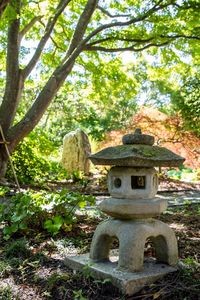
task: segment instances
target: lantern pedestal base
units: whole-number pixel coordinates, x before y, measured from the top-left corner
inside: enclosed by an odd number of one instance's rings
[[[110,218],[100,223],[95,230],[92,241],[90,251],[90,257],[94,262],[108,261],[112,244],[115,238],[119,241],[119,254],[118,269],[133,272],[142,271],[143,267],[145,243],[149,240],[151,240],[155,248],[155,254],[158,262],[165,263],[171,266],[176,266],[178,262],[178,251],[176,238],[174,233],[168,225],[158,220],[151,219],[135,220],[119,220]]]
[[[83,267],[87,267],[87,272],[95,277],[94,278],[102,280],[109,279],[112,284],[120,289],[121,292],[128,295],[132,295],[136,293],[140,290],[146,285],[150,284],[161,278],[168,273],[177,271],[177,268],[173,267],[167,265],[162,263],[157,263],[153,258],[145,259],[144,263],[144,267],[142,271],[138,272],[129,272],[125,270],[117,270],[117,256],[110,256],[110,260],[105,262],[101,262],[95,263],[89,258],[89,254],[85,254],[83,255],[67,257],[65,259],[65,264],[72,269],[76,270],[83,271]]]

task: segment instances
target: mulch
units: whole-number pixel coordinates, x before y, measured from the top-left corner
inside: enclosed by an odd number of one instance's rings
[[[160,220],[168,224],[176,233],[178,244],[180,261],[186,263],[187,267],[166,276],[162,279],[144,288],[138,293],[130,297],[122,295],[118,289],[112,286],[110,282],[102,283],[86,275],[75,273],[64,265],[63,258],[66,253],[73,252],[75,254],[89,251],[91,240],[95,229],[99,222],[99,219],[95,219],[80,217],[79,222],[75,224],[71,232],[60,234],[52,239],[52,238],[41,233],[33,236],[26,237],[31,252],[31,256],[23,259],[16,265],[12,263],[5,272],[1,272],[1,264],[0,267],[0,299],[5,300],[46,300],[50,299],[61,300],[124,300],[141,299],[152,300],[156,299],[185,300],[200,300],[200,205],[195,204],[171,209],[159,217]],[[106,179],[106,175],[104,178],[97,176],[96,180],[89,180],[75,183],[71,181],[59,182],[48,182],[46,188],[52,190],[63,188],[88,194],[107,194]],[[200,183],[188,183],[160,177],[160,191],[200,190]],[[2,226],[0,228],[0,261],[5,261],[5,250],[7,242],[3,241],[1,232]],[[154,255],[154,247],[150,240],[146,246],[145,253],[147,256]],[[64,245],[61,250],[56,245],[63,241]],[[29,188],[34,188],[31,186],[23,186],[24,189]],[[15,240],[22,237],[15,236]],[[113,246],[117,248],[117,243]]]
[[[73,230],[64,236],[60,235],[52,240],[50,237],[42,236],[29,237],[28,240],[32,255],[26,259],[22,259],[21,263],[1,275],[0,290],[4,287],[10,287],[12,291],[12,298],[6,297],[0,295],[0,299],[31,300],[51,299],[60,300],[71,300],[75,299],[84,300],[86,299],[91,300],[105,300],[160,299],[171,299],[175,300],[190,299],[199,299],[200,291],[200,213],[196,214],[199,208],[196,204],[185,208],[180,208],[171,210],[161,216],[160,219],[168,224],[175,232],[178,240],[179,256],[181,261],[186,261],[190,267],[166,276],[161,280],[143,289],[138,293],[130,297],[122,295],[117,288],[113,287],[109,282],[102,283],[86,275],[75,273],[64,265],[63,260],[64,255],[55,245],[55,241],[64,240],[72,241],[65,246],[78,253],[89,251],[89,247],[93,233],[99,221],[98,220],[81,217],[79,221],[75,226]],[[1,262],[4,258],[5,242],[1,240],[0,255]],[[146,248],[146,255],[153,254],[153,245],[149,244]]]

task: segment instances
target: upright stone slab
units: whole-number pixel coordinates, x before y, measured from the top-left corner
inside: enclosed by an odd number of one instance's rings
[[[65,135],[64,139],[63,140],[63,149],[62,158],[61,162],[64,168],[70,173],[71,173],[75,171],[81,171],[87,174],[89,173],[89,169],[90,165],[88,157],[91,153],[91,148],[89,140],[87,135],[83,130],[79,129],[75,130],[77,131],[73,131]]]

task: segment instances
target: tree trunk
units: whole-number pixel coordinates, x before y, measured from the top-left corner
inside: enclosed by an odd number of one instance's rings
[[[50,19],[47,25],[47,30],[40,42],[38,47],[30,62],[23,70],[20,70],[19,65],[20,24],[20,18],[17,17],[12,23],[9,29],[8,36],[7,61],[7,73],[5,93],[0,109],[0,120],[6,139],[9,143],[9,148],[10,154],[13,152],[20,141],[31,132],[41,119],[52,100],[70,73],[74,65],[77,58],[83,50],[83,38],[92,15],[97,5],[98,0],[88,0],[82,13],[79,19],[70,44],[62,63],[56,68],[47,82],[35,100],[31,108],[26,113],[24,117],[18,123],[13,126],[13,122],[23,89],[25,80],[35,66],[47,41],[49,38],[57,19],[67,5],[72,0],[66,0],[64,1],[60,1],[56,15],[52,20]],[[5,145],[0,145],[0,178],[5,175],[8,158],[5,151]],[[17,9],[19,9],[21,0],[15,0],[17,4]]]
[[[0,147],[0,182],[3,182],[5,179],[6,169],[7,171],[8,157],[5,149],[5,145],[3,143]]]
[[[20,18],[15,18],[11,23],[8,29],[7,51],[6,58],[6,80],[5,91],[2,102],[0,108],[0,121],[5,135],[12,124],[14,119],[19,102],[21,94],[23,87],[23,82],[20,71],[19,66],[19,36],[20,22]],[[16,13],[20,14],[20,0],[16,0],[15,5]],[[13,0],[12,3],[14,6]]]

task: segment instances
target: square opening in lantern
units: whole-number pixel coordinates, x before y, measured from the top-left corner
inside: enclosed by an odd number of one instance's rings
[[[146,176],[131,176],[131,185],[132,189],[145,189],[146,187]]]

